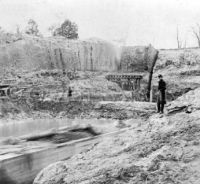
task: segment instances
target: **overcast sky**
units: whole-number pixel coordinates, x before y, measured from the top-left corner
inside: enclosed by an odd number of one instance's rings
[[[43,35],[48,35],[48,27],[54,24],[61,23],[67,18],[77,23],[79,28],[79,35],[80,39],[95,37],[110,41],[117,40],[124,40],[127,45],[146,45],[150,43],[157,48],[176,48],[177,46],[176,38],[177,26],[178,26],[179,31],[182,42],[188,46],[197,46],[196,41],[192,33],[192,27],[196,25],[196,23],[200,23],[200,0],[0,0],[0,26],[9,31],[14,31],[18,24],[23,30],[29,18],[36,20]]]

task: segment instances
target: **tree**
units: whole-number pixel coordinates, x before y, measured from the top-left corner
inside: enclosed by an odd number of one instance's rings
[[[68,20],[66,20],[62,23],[60,27],[57,28],[51,27],[48,29],[52,31],[53,28],[54,30],[53,32],[53,36],[55,36],[59,35],[64,37],[68,39],[78,39],[78,27],[76,23],[72,22],[71,21],[67,19]]]
[[[197,28],[192,27],[193,34],[195,37],[197,41],[198,45],[199,48],[200,46],[200,26],[197,22],[196,27]]]
[[[25,33],[30,35],[39,36],[40,35],[39,32],[38,25],[35,20],[31,19],[29,19],[27,29],[26,27]]]

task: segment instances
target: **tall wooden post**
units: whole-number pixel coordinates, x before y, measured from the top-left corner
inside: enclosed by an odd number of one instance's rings
[[[134,84],[134,88],[136,91],[137,87],[137,79],[135,77]]]
[[[151,87],[150,94],[150,102],[154,101],[153,100],[152,89]]]
[[[140,90],[141,79],[139,79],[139,88]]]

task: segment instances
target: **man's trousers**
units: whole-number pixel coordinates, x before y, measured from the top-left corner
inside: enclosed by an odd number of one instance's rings
[[[157,99],[157,111],[163,113],[164,111],[164,105],[166,104],[165,95],[165,91],[159,91],[159,93]]]

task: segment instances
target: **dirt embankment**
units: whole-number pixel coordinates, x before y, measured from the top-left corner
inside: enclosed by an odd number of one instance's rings
[[[154,56],[157,51],[152,46],[128,47],[119,48],[105,41],[98,39],[91,39],[83,41],[79,40],[69,40],[59,37],[46,38],[34,37],[22,35],[18,36],[12,35],[9,40],[7,37],[0,45],[0,83],[6,79],[12,79],[16,80],[14,87],[14,99],[11,103],[15,104],[17,101],[17,106],[23,106],[26,111],[39,110],[49,110],[47,105],[53,105],[58,106],[59,102],[63,108],[65,108],[62,101],[68,100],[68,96],[67,92],[70,85],[73,89],[73,96],[80,101],[83,99],[94,101],[104,101],[113,100],[117,101],[122,100],[131,100],[132,97],[130,92],[122,91],[119,86],[115,83],[107,81],[105,75],[114,72],[130,72],[130,67],[132,72],[143,72],[145,79],[141,83],[141,90],[134,92],[135,99],[145,101],[148,88],[148,76],[151,72],[154,65]]]
[[[138,100],[145,101],[145,87],[142,82],[141,91],[135,91],[133,100],[131,91],[125,91],[120,88],[117,83],[111,82],[106,79],[107,72],[74,72],[71,80],[69,75],[57,70],[40,70],[42,71],[25,73],[18,78],[15,83],[11,84],[11,97],[6,100],[10,102],[10,108],[7,108],[4,103],[1,103],[2,109],[1,114],[1,118],[29,118],[33,117],[42,118],[49,118],[53,117],[64,118],[72,118],[76,117],[87,118],[105,118],[124,119],[133,118],[138,115],[138,112],[134,112],[131,108],[127,109],[126,108],[121,110],[116,104],[116,110],[106,109],[108,106],[98,110],[93,107],[100,101],[131,101]],[[19,111],[12,115],[11,106],[15,106]],[[69,86],[72,90],[72,97],[69,98],[68,93]],[[142,114],[144,107],[140,107],[139,114]],[[7,111],[3,111],[3,107],[8,110]]]
[[[53,70],[59,70],[63,72],[78,70],[84,72],[89,71],[97,72],[95,71],[118,72],[145,72],[145,74],[142,87],[140,91],[143,97],[141,97],[143,101],[145,96],[148,92],[149,78],[149,74],[154,70],[153,86],[155,95],[157,81],[156,77],[159,73],[163,74],[168,85],[167,96],[169,101],[173,100],[190,90],[194,89],[199,86],[199,73],[200,53],[200,49],[196,48],[175,50],[159,50],[158,60],[154,64],[154,58],[157,51],[151,46],[147,46],[131,47],[133,46],[119,48],[105,41],[98,39],[92,39],[81,41],[82,40],[71,41],[60,37],[46,38],[33,37],[21,35],[22,36],[12,35],[7,35],[5,39],[0,46],[0,74],[1,80],[7,78],[17,78],[17,80],[30,72],[38,72],[42,70],[52,71]]]
[[[11,94],[10,98],[6,98],[0,101],[1,108],[0,110],[1,114],[1,118],[13,118],[18,116],[22,118],[29,117],[33,117],[37,116],[42,118],[49,117],[59,117],[57,118],[66,117],[90,117],[91,112],[93,108],[98,101],[108,101],[132,100],[131,92],[124,91],[115,83],[108,81],[105,77],[106,73],[90,72],[78,72],[73,80],[70,80],[68,76],[56,70],[50,71],[44,70],[39,72],[32,72],[25,74],[12,85],[11,86]],[[72,97],[68,97],[68,91],[70,85],[72,92]],[[17,109],[14,111],[13,109]]]
[[[162,74],[167,83],[167,97],[168,101],[169,101],[173,100],[185,93],[198,87],[200,87],[200,82],[199,84],[200,78],[200,49],[198,48],[193,48],[189,49],[190,48],[186,49],[164,50],[160,50],[159,53],[158,59],[155,66],[154,71],[153,86],[154,84],[154,95],[156,91],[157,82],[157,78],[158,74]]]
[[[157,76],[159,73],[163,74],[167,84],[167,100],[170,101],[193,89],[199,87],[199,70],[200,54],[199,49],[165,50],[159,50],[158,61],[154,63],[155,56],[157,51],[152,46],[144,47],[129,47],[117,48],[111,44],[101,40],[95,39],[83,41],[68,41],[62,38],[43,38],[23,36],[17,39],[0,44],[0,74],[1,80],[7,78],[14,78],[17,82],[17,88],[15,92],[27,94],[17,102],[17,106],[21,105],[26,109],[39,111],[38,110],[50,111],[50,106],[55,106],[54,110],[48,114],[56,116],[60,113],[62,118],[61,106],[64,110],[68,110],[68,94],[68,87],[71,86],[74,90],[73,95],[76,100],[81,101],[109,101],[132,100],[132,93],[124,91],[115,83],[106,80],[106,75],[112,73],[111,71],[119,72],[144,72],[144,77],[142,81],[140,90],[133,93],[134,99],[141,101],[146,101],[148,92],[149,77],[154,67],[153,90],[153,94],[154,101],[156,100]],[[70,74],[77,76],[72,81],[70,78]],[[35,96],[38,100],[32,99],[31,95]],[[22,90],[21,87],[28,87]]]
[[[43,170],[35,179],[34,184],[65,184],[69,183],[92,184],[102,184],[100,183],[113,184],[118,183],[123,184],[127,183],[134,184],[141,184],[145,183],[150,184],[156,184],[160,183],[167,184],[172,183],[183,184],[187,184],[191,183],[196,184],[200,183],[200,170],[199,166],[200,162],[200,146],[199,142],[200,136],[200,114],[197,103],[194,101],[190,100],[190,105],[197,107],[189,113],[186,111],[173,113],[168,116],[152,115],[147,122],[135,124],[132,128],[124,133],[121,133],[117,136],[104,139],[86,151],[73,157],[66,161],[59,162],[51,165]],[[188,93],[188,98],[193,99],[192,94]],[[180,100],[177,103],[184,105]]]

